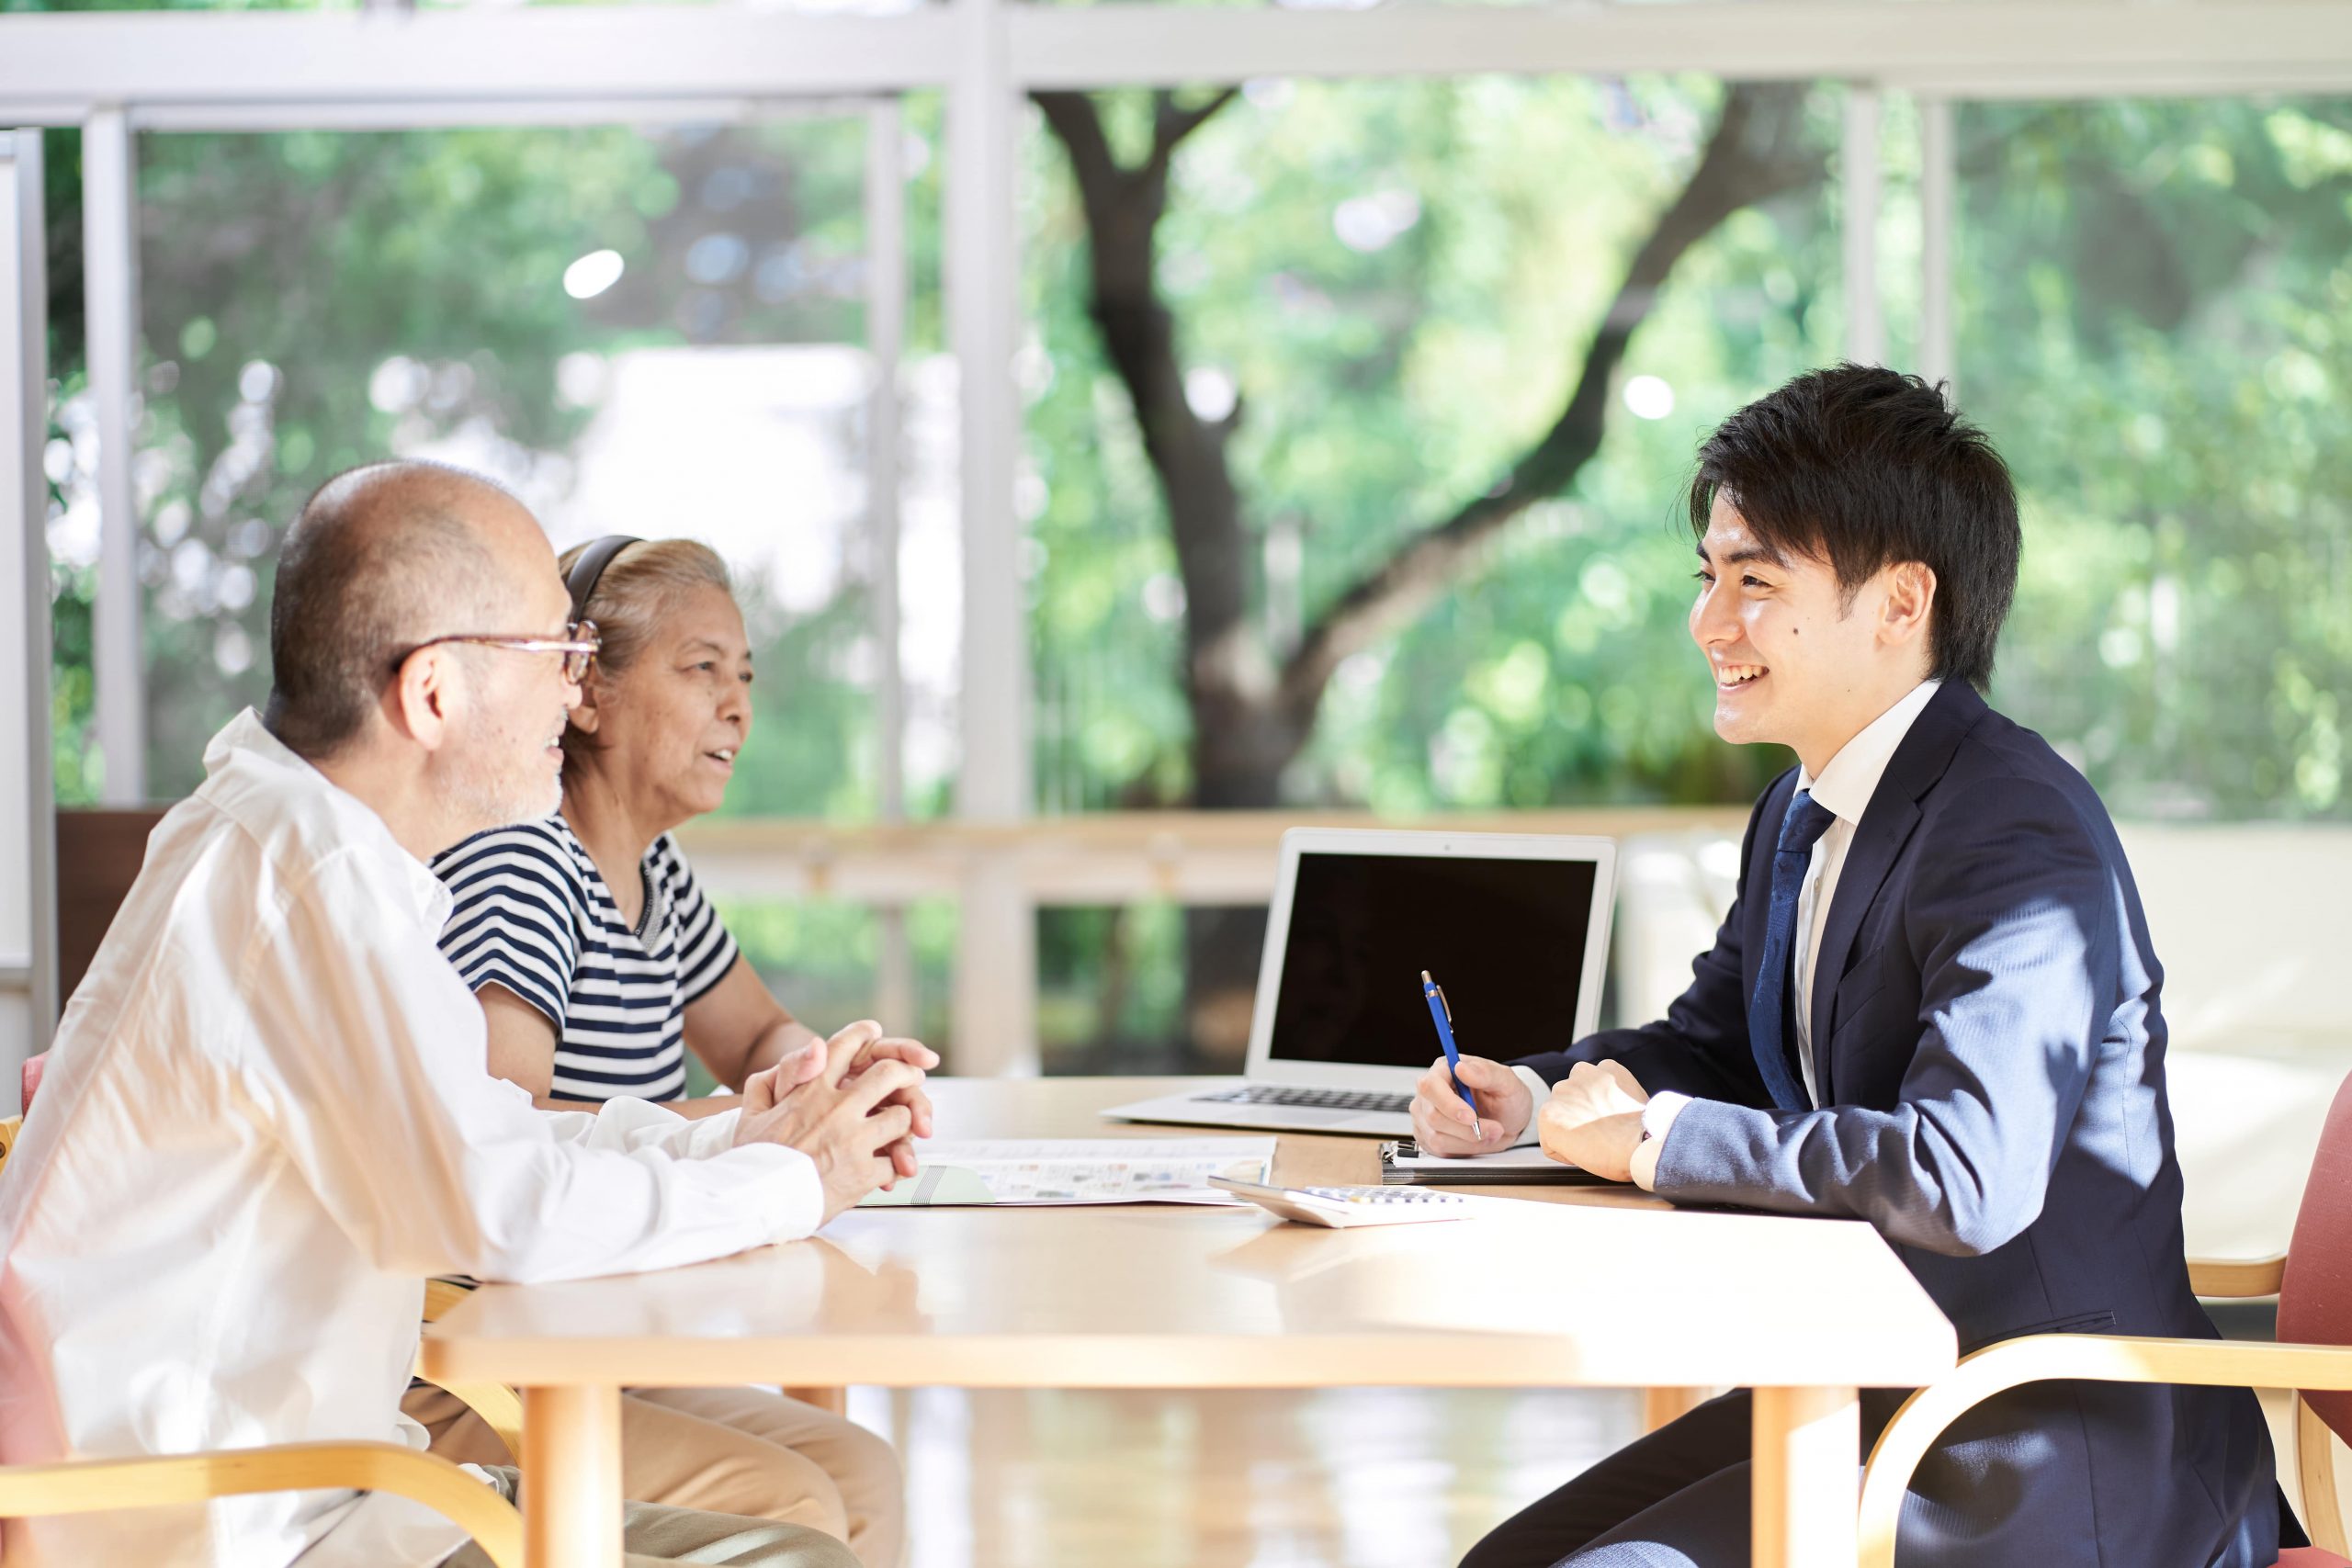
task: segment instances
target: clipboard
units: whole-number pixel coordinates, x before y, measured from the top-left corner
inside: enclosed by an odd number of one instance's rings
[[[1378,1147],[1382,1185],[1607,1185],[1605,1179],[1553,1159],[1535,1145],[1523,1145],[1478,1156],[1450,1157],[1421,1155],[1412,1138],[1382,1142]]]

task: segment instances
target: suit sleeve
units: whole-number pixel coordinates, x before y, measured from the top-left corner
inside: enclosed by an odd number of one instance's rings
[[[1640,1027],[1599,1032],[1561,1051],[1537,1054],[1518,1060],[1549,1083],[1558,1083],[1576,1064],[1619,1060],[1649,1092],[1672,1090],[1698,1098],[1726,1100],[1740,1104],[1768,1104],[1770,1097],[1754,1067],[1747,1027],[1741,940],[1747,875],[1758,820],[1779,788],[1768,789],[1750,818],[1740,850],[1740,887],[1711,948],[1694,960],[1691,984],[1669,1007],[1665,1020]]]
[[[1868,1220],[1891,1240],[1956,1257],[1987,1253],[2020,1234],[2041,1213],[2049,1179],[2120,998],[2122,927],[2119,882],[2066,799],[2051,785],[2010,779],[1957,800],[1939,836],[1956,849],[1922,857],[1901,927],[1921,967],[1921,999],[1916,1051],[1893,1108],[1833,1107],[1806,1112],[1772,1111],[1699,1098],[1681,1109],[1658,1154],[1655,1190],[1663,1197]]]

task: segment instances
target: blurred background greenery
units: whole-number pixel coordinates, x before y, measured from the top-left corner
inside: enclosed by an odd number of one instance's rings
[[[1199,495],[1144,438],[1131,377],[1106,349],[1067,106],[1023,130],[1024,466],[1036,809],[1045,814],[1210,804],[1365,807],[1401,819],[1436,809],[1745,800],[1786,758],[1723,748],[1684,626],[1690,563],[1678,487],[1708,425],[1841,344],[1834,154],[1841,88],[1800,93],[1784,127],[1798,175],[1692,234],[1601,385],[1592,454],[1545,487],[1502,486],[1564,416],[1633,259],[1692,178],[1727,102],[1713,81],[1476,78],[1438,82],[1255,82],[1231,98],[1102,94],[1084,107],[1116,164],[1147,164],[1166,116],[1199,117],[1170,150],[1147,267],[1182,387],[1177,434],[1210,429],[1227,484],[1221,575],[1179,555],[1169,496]],[[858,822],[876,812],[865,510],[863,120],[821,115],[748,126],[139,137],[145,394],[140,429],[152,792],[169,799],[197,782],[204,738],[267,687],[266,610],[276,536],[328,473],[384,451],[434,452],[492,469],[530,499],[561,543],[607,527],[712,537],[737,558],[760,649],[760,723],[727,809]],[[2340,694],[2351,671],[2352,101],[2217,99],[1961,106],[1957,398],[2009,457],[2026,501],[2027,555],[1994,699],[2077,761],[2121,816],[2240,818],[2347,816]],[[1200,977],[1255,951],[1255,917],[1143,906],[1040,912],[1040,1015],[1051,1069],[1224,1065],[1235,1043],[1202,1024]],[[905,367],[910,811],[944,813],[954,789],[953,376],[940,376],[938,104],[906,101],[910,311]],[[1267,670],[1281,670],[1344,598],[1430,525],[1502,493],[1514,510],[1405,617],[1336,662],[1260,777],[1219,786],[1216,728],[1239,710],[1186,673],[1205,615]],[[65,804],[94,799],[87,611],[96,552],[91,415],[82,387],[77,139],[50,137],[58,787]],[[788,1001],[821,1022],[866,1004],[876,938],[867,910],[730,900],[728,919]],[[1884,131],[1891,181],[1882,231],[1893,363],[1908,364],[1917,290],[1916,131],[1894,99]],[[922,1028],[943,1030],[954,909],[912,912]],[[619,271],[599,289],[572,269],[609,251]]]

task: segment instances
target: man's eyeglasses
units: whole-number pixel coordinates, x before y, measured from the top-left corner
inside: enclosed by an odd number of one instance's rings
[[[601,648],[601,635],[594,621],[583,619],[568,626],[566,638],[557,639],[533,637],[482,634],[454,634],[427,640],[400,656],[399,664],[418,650],[443,644],[460,643],[528,653],[560,653],[562,657],[562,674],[566,682],[576,684],[582,681]]]

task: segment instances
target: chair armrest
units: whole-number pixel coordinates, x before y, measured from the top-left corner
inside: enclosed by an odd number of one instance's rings
[[[421,1319],[427,1324],[436,1321],[473,1293],[469,1288],[442,1279],[428,1279],[425,1282],[424,1303]]]
[[[493,1382],[447,1382],[425,1376],[420,1369],[413,1374],[447,1391],[474,1411],[503,1441],[513,1461],[520,1464],[523,1414],[518,1394],[509,1386]],[[438,1279],[427,1280],[422,1321],[432,1324],[470,1296],[471,1291],[467,1287]]]
[[[2352,1348],[2328,1346],[2047,1333],[2004,1341],[1962,1359],[1950,1375],[1913,1393],[1873,1447],[1863,1482],[1860,1514],[1860,1568],[1893,1568],[1897,1520],[1910,1479],[1926,1453],[1951,1423],[1984,1400],[2015,1386],[2051,1379],[2352,1391]]]
[[[284,1491],[349,1489],[394,1493],[427,1506],[467,1530],[497,1568],[524,1568],[521,1517],[498,1492],[447,1460],[390,1442],[320,1442],[120,1460],[99,1460],[0,1468],[0,1517],[18,1517],[104,1511],[138,1506],[196,1502],[224,1495]]]
[[[421,1372],[413,1374],[450,1393],[472,1410],[503,1442],[514,1463],[520,1465],[522,1451],[523,1410],[516,1391],[508,1385],[494,1382],[447,1382],[424,1377]]]
[[[2260,1297],[2277,1294],[2280,1288],[2286,1258],[2283,1254],[2259,1259],[2190,1259],[2188,1266],[2193,1292],[2200,1297],[2218,1298]]]

